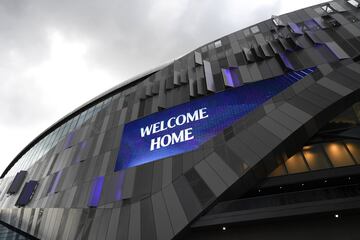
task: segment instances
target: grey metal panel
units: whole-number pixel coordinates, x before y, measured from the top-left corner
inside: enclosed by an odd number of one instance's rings
[[[317,67],[323,75],[326,75],[333,71],[333,68],[327,63],[319,65]]]
[[[39,214],[40,209],[38,208],[36,208],[35,211],[33,219],[33,222],[31,228],[29,232],[31,235],[35,235],[35,230],[37,221]]]
[[[257,34],[254,35],[254,36],[258,44],[259,45],[263,45],[267,44],[267,43],[263,35],[264,34],[259,33]]]
[[[227,50],[226,53],[226,57],[229,64],[229,67],[237,67],[238,65],[238,64],[234,55],[233,51],[231,50]]]
[[[100,217],[99,227],[96,234],[97,235],[96,239],[104,239],[107,234],[109,228],[112,211],[112,209],[106,209],[106,207],[103,211],[101,218]]]
[[[169,184],[171,183],[172,179],[172,158],[168,158],[164,160],[162,160],[163,162],[162,180],[162,186],[163,188]]]
[[[156,234],[156,229],[154,221],[154,215],[152,203],[150,196],[149,198],[142,199],[140,204],[141,218],[141,238],[144,239],[148,240],[157,239]]]
[[[234,183],[238,178],[237,174],[215,153],[212,153],[205,159],[208,163],[217,173],[227,185],[230,185]]]
[[[284,74],[284,72],[281,67],[279,63],[277,62],[275,58],[271,58],[271,59],[266,60],[269,66],[271,66],[270,68],[271,72],[272,70],[273,76],[278,76]]]
[[[194,53],[195,61],[196,64],[202,65],[202,57],[200,52],[195,51]]]
[[[121,192],[122,185],[124,178],[124,173],[120,171],[120,174],[116,174],[109,176],[105,176],[104,180],[103,187],[99,204],[101,206],[115,201],[116,200],[120,200],[121,195],[122,191]],[[118,198],[120,199],[115,199]]]
[[[314,84],[309,88],[307,89],[314,94],[316,94],[326,99],[330,102],[332,102],[338,100],[343,97],[341,95],[334,92],[318,84]]]
[[[170,184],[164,188],[162,192],[163,192],[164,199],[168,210],[171,223],[175,234],[182,230],[188,222],[186,216],[174,189],[173,185],[171,184]]]
[[[304,123],[311,119],[312,116],[296,107],[288,103],[285,103],[279,106],[279,110],[296,119],[302,123]]]
[[[214,170],[212,170],[210,166],[205,162],[207,161],[201,161],[200,163],[195,166],[195,168],[196,170],[208,186],[216,196],[219,196],[227,187],[226,185],[220,178],[216,173]]]
[[[201,66],[197,67],[196,68],[196,78],[197,94],[202,95],[206,95],[207,91],[206,89],[206,85],[204,73],[203,67],[199,67]]]
[[[253,81],[258,81],[263,79],[263,78],[261,74],[257,65],[257,63],[251,63],[253,64],[249,64],[248,67],[250,73],[252,77]]]
[[[305,99],[300,97],[301,96],[297,96],[287,102],[292,105],[293,105],[298,108],[307,113],[313,116],[314,115],[318,114],[321,110],[320,108],[312,103]]]
[[[350,64],[345,67],[348,68],[358,73],[360,73],[360,70],[358,64],[354,63]]]
[[[287,138],[290,134],[291,133],[290,130],[287,129],[267,116],[263,117],[258,123],[277,136],[282,139],[283,139]]]
[[[230,139],[227,143],[228,146],[237,156],[239,158],[246,162],[248,165],[252,166],[257,162],[260,160],[259,156],[254,152],[247,146],[246,146],[240,141],[240,137],[236,136],[234,138]]]
[[[284,113],[276,109],[275,110],[269,113],[268,116],[281,124],[292,131],[296,131],[301,125],[301,123],[290,117]]]
[[[51,208],[47,210],[50,212],[51,217],[47,220],[48,224],[46,227],[47,228],[46,235],[46,239],[51,239],[53,233],[53,229],[54,225],[57,215],[57,209]]]
[[[47,237],[46,234],[46,226],[48,222],[48,218],[49,212],[48,210],[44,210],[40,224],[38,232],[38,236],[39,236],[41,240],[41,238],[45,238]],[[16,224],[12,224],[10,225],[14,225]],[[64,230],[67,231],[67,229]]]
[[[102,142],[104,139],[105,133],[100,133],[98,136],[95,146],[95,148],[93,152],[92,156],[96,156],[99,155],[102,143]]]
[[[281,142],[280,138],[275,135],[265,128],[259,124],[257,123],[253,124],[248,128],[248,131],[255,135],[259,140],[260,138],[262,142],[272,148],[274,148]]]
[[[27,227],[29,223],[31,211],[31,209],[24,209],[23,212],[24,210],[23,217],[21,222],[21,226],[19,226],[19,230],[20,228],[21,230],[26,232],[27,231]]]
[[[111,210],[111,215],[109,223],[109,228],[107,232],[106,239],[107,240],[113,240],[117,239],[117,235],[116,237],[118,227],[120,214],[121,208],[115,208]]]
[[[172,238],[174,234],[172,228],[170,220],[170,218],[167,212],[167,208],[161,192],[160,192],[153,194],[151,198],[153,206],[154,212],[154,218],[156,229],[157,235],[157,239],[161,240],[165,240],[170,239]]]
[[[216,92],[215,85],[211,68],[210,62],[204,60],[204,67],[205,77],[207,89],[209,91]]]
[[[329,89],[343,96],[344,96],[348,95],[351,91],[351,90],[344,86],[337,83],[338,82],[333,81],[328,78],[324,77],[325,78],[320,79],[317,83],[323,86],[324,87]]]
[[[128,239],[131,240],[140,240],[141,238],[141,232],[140,209],[140,202],[136,202],[132,204],[131,203],[130,212],[129,228]]]
[[[134,197],[152,193],[151,192],[153,173],[153,163],[147,163],[149,164],[142,165],[137,168],[135,179],[135,183],[134,187],[133,194]]]
[[[73,209],[76,211],[70,212],[71,222],[71,224],[69,227],[67,238],[67,239],[72,240],[76,240],[77,238],[77,233],[80,228],[79,226],[83,225],[82,224],[83,219],[81,218],[83,209]],[[90,230],[93,230],[95,232],[94,234],[96,237],[96,230],[97,230],[95,227]],[[65,232],[67,229],[68,228],[65,228]],[[96,239],[94,238],[88,238],[91,239]]]
[[[193,189],[188,181],[184,176],[180,176],[173,182],[174,188],[187,218],[188,219],[192,219],[197,216],[200,212],[202,208],[202,206],[198,198]]]
[[[51,230],[52,234],[51,239],[56,239],[58,235],[58,233],[60,226],[63,215],[64,209],[57,209],[56,212],[55,220],[53,224],[52,231]]]
[[[130,205],[128,204],[124,204],[121,209],[119,223],[117,227],[117,239],[128,239],[129,224],[130,214]]]
[[[253,80],[251,76],[247,66],[245,65],[241,65],[243,66],[239,66],[239,69],[243,83],[246,83],[253,82]]]
[[[131,169],[127,169],[125,173],[125,178],[123,187],[122,192],[122,198],[125,199],[129,198],[132,196],[133,192],[134,184],[135,184],[135,180],[136,168],[129,168]]]
[[[152,182],[152,192],[154,193],[160,191],[161,187],[162,187],[163,171],[163,165],[162,167],[163,162],[161,161],[155,161],[154,164],[153,175],[156,177],[153,177]]]
[[[331,50],[333,54],[335,54],[338,59],[344,59],[349,58],[349,55],[335,42],[327,42],[325,43],[327,47]],[[360,30],[358,30],[359,31],[360,33]]]
[[[66,217],[62,222],[63,226],[60,226],[60,228],[61,228],[59,232],[60,234],[58,237],[61,239],[68,239],[68,236],[71,229],[73,223],[72,222],[76,216],[77,211],[80,211],[76,209],[69,209],[67,213]]]

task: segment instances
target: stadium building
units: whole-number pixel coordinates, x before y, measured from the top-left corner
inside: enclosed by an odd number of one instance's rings
[[[2,174],[0,181],[0,236],[5,239],[228,239],[359,239],[360,198],[360,4],[357,0],[335,0],[269,19],[223,37],[200,47],[182,57],[127,81],[101,94],[64,117],[40,134],[20,152]]]

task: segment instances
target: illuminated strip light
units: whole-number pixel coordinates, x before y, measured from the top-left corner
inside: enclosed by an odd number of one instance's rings
[[[303,32],[299,26],[295,23],[289,22],[291,23],[288,23],[289,26],[293,33],[300,35],[303,35]]]
[[[88,203],[89,208],[90,207],[97,207],[99,203],[103,186],[104,180],[104,176],[100,176],[96,178],[95,179],[92,184],[91,189],[90,195]]]

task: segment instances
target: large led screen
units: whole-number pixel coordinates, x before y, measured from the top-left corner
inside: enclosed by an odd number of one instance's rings
[[[127,123],[124,127],[121,143],[116,162],[115,171],[144,164],[150,162],[190,151],[195,149],[218,134],[251,111],[295,82],[303,78],[314,71],[315,67],[298,71],[294,71],[284,75],[270,79],[248,84],[194,100],[184,104],[152,114],[143,118]]]

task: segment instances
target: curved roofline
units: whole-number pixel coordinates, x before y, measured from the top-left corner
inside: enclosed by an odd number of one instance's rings
[[[172,60],[159,65],[159,66],[146,71],[118,84],[104,92],[86,102],[61,118],[43,131],[28,144],[19,152],[6,168],[1,175],[0,179],[5,177],[5,176],[9,171],[22,156],[32,147],[37,143],[44,137],[46,136],[62,124],[73,117],[77,114],[81,112],[88,107],[93,104],[101,101],[116,93],[118,91],[130,87],[134,84],[145,79],[150,75],[160,70],[174,62],[176,60]]]

